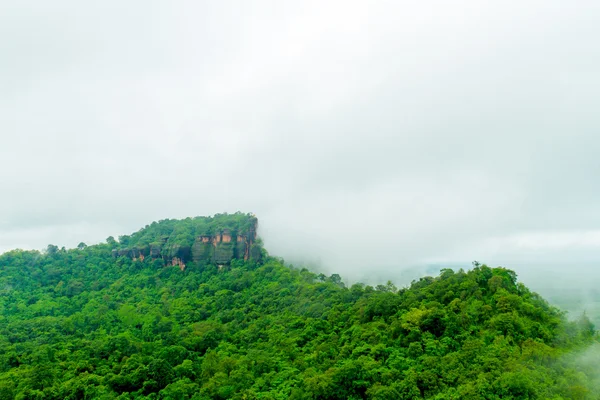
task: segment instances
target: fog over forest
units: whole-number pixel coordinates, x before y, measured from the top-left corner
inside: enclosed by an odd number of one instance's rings
[[[445,266],[468,268],[473,260],[514,269],[526,284],[548,297],[564,292],[575,309],[599,309],[591,298],[600,274],[600,186],[596,184],[600,146],[598,107],[600,102],[599,3],[591,1],[471,2],[226,1],[212,2],[106,1],[95,3],[59,0],[6,2],[0,13],[0,176],[4,189],[0,201],[0,252],[17,247],[44,249],[48,243],[69,247],[135,231],[155,220],[238,211],[255,213],[260,221],[260,233],[269,252],[293,263],[306,263],[328,273],[338,273],[349,281],[396,280],[400,285]]]

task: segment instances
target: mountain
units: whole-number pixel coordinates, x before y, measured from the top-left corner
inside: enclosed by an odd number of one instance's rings
[[[0,255],[0,399],[459,399],[598,399],[600,385],[596,359],[599,354],[597,332],[584,314],[574,322],[522,284],[512,270],[476,265],[470,271],[442,269],[437,277],[424,277],[405,288],[396,288],[391,282],[373,287],[357,283],[347,288],[338,274],[327,276],[289,265],[267,253],[257,235],[258,221],[254,215],[240,213],[155,222],[135,233],[107,239],[105,243],[68,249],[50,245],[44,252],[16,250]]]

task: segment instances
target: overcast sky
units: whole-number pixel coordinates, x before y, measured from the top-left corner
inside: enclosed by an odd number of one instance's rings
[[[135,231],[153,220],[240,211],[256,213],[267,250],[286,259],[316,261],[325,270],[353,278],[381,270],[393,276],[405,268],[433,263],[481,261],[509,267],[526,276],[530,264],[553,262],[575,273],[577,264],[600,262],[600,2],[596,1],[245,1],[47,1],[3,0],[0,9],[0,252],[14,247],[43,249],[48,243],[69,247]]]

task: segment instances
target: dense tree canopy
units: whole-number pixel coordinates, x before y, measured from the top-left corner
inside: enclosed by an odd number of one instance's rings
[[[326,276],[290,266],[271,256],[258,261],[233,260],[226,267],[190,262],[184,271],[166,265],[162,258],[137,260],[126,257],[113,258],[111,251],[116,247],[140,243],[156,234],[143,231],[98,245],[81,244],[71,251],[49,245],[46,252],[16,250],[0,255],[0,399],[420,399],[598,399],[598,374],[594,362],[582,362],[598,345],[594,327],[585,316],[573,321],[520,283],[513,271],[479,265],[467,272],[443,269],[437,277],[425,277],[400,290],[391,283],[374,287],[357,284],[346,287],[339,275]],[[146,229],[163,230],[167,236],[187,232],[194,219],[153,224]]]
[[[142,229],[130,235],[125,235],[119,236],[118,244],[115,243],[115,247],[123,248],[130,247],[134,247],[142,248],[158,242],[162,239],[169,245],[187,246],[191,247],[197,237],[204,235],[212,235],[226,229],[232,232],[239,233],[246,232],[255,228],[257,221],[256,217],[251,214],[246,214],[239,212],[233,214],[219,214],[209,217],[201,217],[187,218],[182,220],[168,219],[154,222]]]

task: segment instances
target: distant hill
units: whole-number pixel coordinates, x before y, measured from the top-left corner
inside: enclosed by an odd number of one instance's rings
[[[438,276],[418,279],[409,288],[397,289],[392,282],[372,287],[357,283],[347,288],[338,274],[327,276],[287,265],[266,252],[258,235],[258,221],[253,214],[240,213],[155,222],[135,233],[90,246],[81,243],[76,249],[60,249],[50,244],[45,252],[16,250],[0,255],[0,399],[451,399],[599,399],[598,336],[592,323],[584,316],[569,322],[561,311],[517,281],[514,271],[480,265],[469,271],[442,269]]]
[[[585,313],[596,326],[600,326],[600,287],[589,288],[573,287],[569,286],[564,288],[549,290],[548,299],[552,304],[555,304],[564,310],[569,311],[569,316],[576,316]]]

